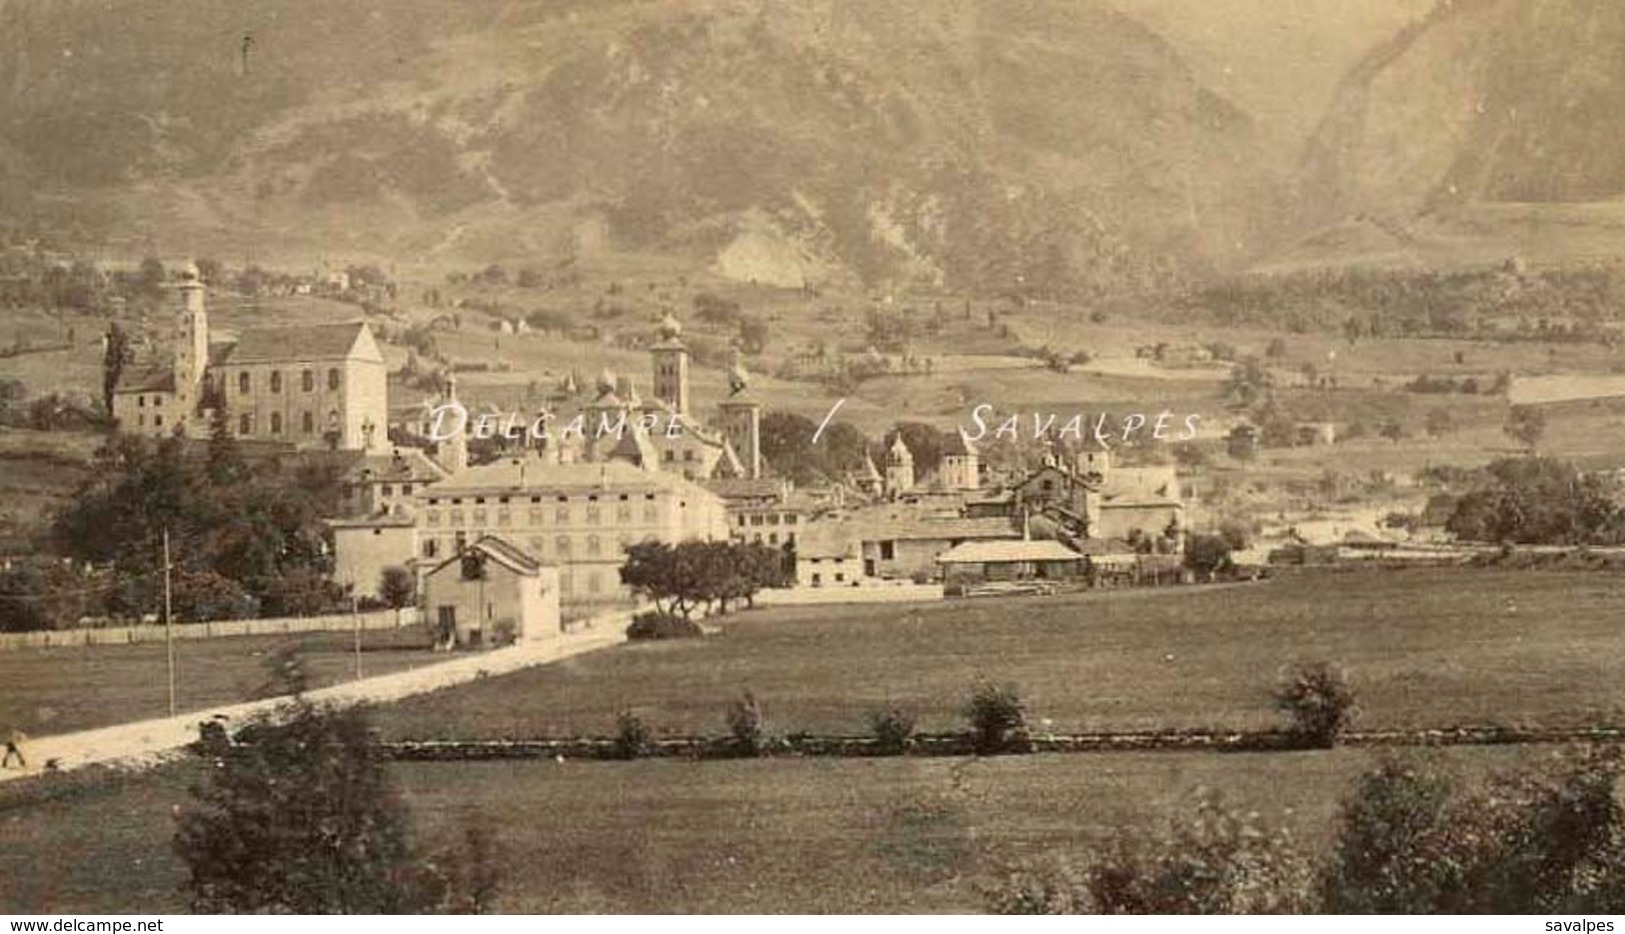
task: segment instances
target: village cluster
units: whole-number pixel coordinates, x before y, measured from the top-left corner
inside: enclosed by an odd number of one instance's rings
[[[129,373],[115,393],[114,414],[124,430],[157,438],[223,423],[239,438],[349,453],[344,514],[331,517],[334,580],[359,597],[374,597],[387,570],[404,568],[412,575],[433,619],[471,641],[500,618],[526,640],[560,632],[562,619],[632,597],[619,575],[628,547],[641,542],[742,541],[778,548],[801,599],[874,599],[877,589],[971,587],[1022,581],[1109,580],[1179,573],[1187,521],[1179,480],[1172,466],[1122,466],[1094,445],[1015,474],[995,476],[982,461],[974,432],[950,431],[939,467],[916,470],[915,454],[899,433],[879,464],[869,457],[841,481],[807,489],[770,474],[762,453],[762,407],[741,364],[729,372],[730,394],[702,413],[690,390],[691,355],[678,320],[667,315],[649,346],[652,392],[641,394],[633,377],[608,371],[564,403],[532,415],[512,433],[525,440],[477,463],[469,441],[505,433],[484,414],[470,416],[451,377],[432,404],[390,405],[387,366],[369,325],[360,323],[246,329],[232,340],[212,340],[202,280],[193,268],[180,273],[169,360]],[[490,559],[487,574],[465,575],[460,560],[475,548]],[[391,428],[435,443],[413,446],[389,442]]]

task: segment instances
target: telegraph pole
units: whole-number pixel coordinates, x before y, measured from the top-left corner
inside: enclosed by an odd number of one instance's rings
[[[163,529],[163,574],[165,637],[167,668],[168,707],[170,717],[176,716],[176,692],[172,602],[171,569],[169,530],[167,526]]]

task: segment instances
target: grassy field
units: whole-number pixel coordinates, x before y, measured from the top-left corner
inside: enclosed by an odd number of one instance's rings
[[[1618,623],[1625,580],[1598,574],[1410,570],[1305,574],[1256,585],[948,602],[933,605],[821,607],[763,610],[722,619],[722,634],[700,641],[630,645],[417,698],[379,712],[385,735],[404,738],[505,737],[611,733],[617,712],[633,708],[658,732],[722,733],[724,709],[747,688],[758,694],[773,732],[865,733],[870,712],[895,704],[917,712],[922,730],[959,729],[959,706],[978,678],[1018,684],[1035,722],[1049,719],[1056,730],[1266,726],[1276,722],[1268,695],[1286,665],[1326,659],[1347,666],[1361,709],[1359,724],[1375,728],[1485,723],[1562,725],[1625,720],[1625,689],[1615,675],[1625,657],[1625,636]]]
[[[1013,868],[1079,851],[1116,825],[1154,826],[1169,815],[1185,813],[1199,789],[1223,789],[1224,800],[1286,827],[1311,846],[1329,833],[1338,799],[1375,760],[1370,752],[1339,752],[1254,755],[1192,754],[1057,755],[993,759],[764,760],[709,762],[407,764],[394,767],[424,846],[442,846],[473,821],[494,827],[507,871],[498,905],[508,912],[937,912],[982,910],[985,890]],[[183,910],[184,868],[170,850],[174,809],[187,800],[186,787],[200,776],[195,766],[180,766],[42,804],[0,806],[0,912],[152,913]],[[1468,778],[1548,757],[1550,749],[1445,750],[1434,760]]]
[[[38,649],[0,652],[0,725],[20,727],[31,736],[57,734],[163,716],[167,713],[165,646],[160,642],[133,645]],[[258,688],[266,683],[265,657],[277,646],[293,641],[301,645],[314,688],[350,680],[353,673],[353,635],[333,632],[285,636],[229,637],[175,642],[177,705],[182,712],[252,699]],[[428,636],[420,627],[363,632],[363,674],[369,677],[445,660],[427,650]]]

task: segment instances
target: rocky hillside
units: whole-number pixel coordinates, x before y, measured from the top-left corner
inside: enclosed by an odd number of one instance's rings
[[[404,262],[473,262],[554,256],[662,256],[772,283],[937,281],[987,290],[1133,287],[1230,262],[1259,250],[1276,208],[1252,119],[1198,81],[1169,43],[1101,0],[933,0],[904,4],[827,0],[790,4],[761,0],[346,0],[0,0],[0,212],[96,238],[140,237],[165,249],[265,255],[375,254]]]
[[[1625,194],[1625,149],[1617,143],[1625,112],[1625,7],[1612,0],[1440,0],[1432,11],[1374,48],[1348,72],[1307,151],[1301,170],[1296,219],[1303,226],[1347,225],[1351,218],[1384,231],[1384,248],[1436,260],[1454,250],[1461,256],[1533,252],[1548,260],[1617,252],[1622,248],[1620,196]]]

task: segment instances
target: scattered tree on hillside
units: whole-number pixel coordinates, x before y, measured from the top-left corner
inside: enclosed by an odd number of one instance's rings
[[[1517,441],[1531,454],[1535,452],[1544,436],[1547,422],[1544,411],[1533,406],[1515,405],[1511,408],[1504,431],[1507,435]]]
[[[1430,437],[1440,437],[1453,433],[1454,429],[1454,422],[1448,410],[1441,408],[1433,408],[1426,415],[1425,430]]]

